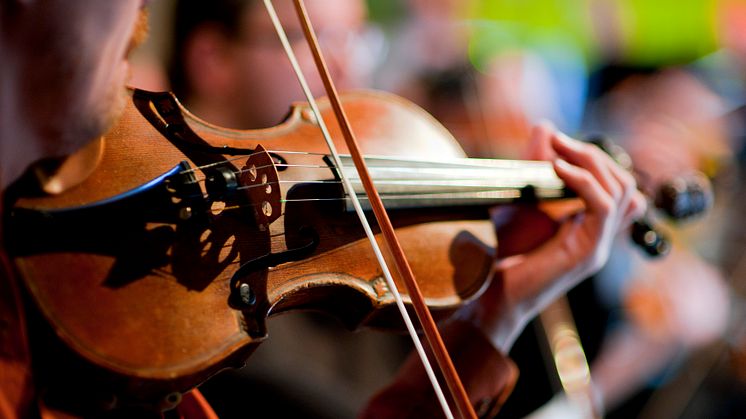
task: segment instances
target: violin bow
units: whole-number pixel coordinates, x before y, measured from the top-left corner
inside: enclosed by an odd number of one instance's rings
[[[319,47],[317,39],[306,10],[303,0],[294,0],[295,8],[337,120],[382,233],[387,248],[394,259],[396,268],[404,282],[421,325],[429,348],[434,356],[461,417],[476,419],[476,415],[427,306],[396,236],[393,227],[377,191],[372,181],[364,161]],[[380,265],[389,288],[394,298],[441,406],[446,417],[450,419],[453,415],[406,309],[359,201],[349,180],[340,170],[339,175],[355,209]],[[282,44],[320,127],[336,166],[341,169],[342,163],[314,99],[273,6],[271,0],[264,0],[265,5]]]

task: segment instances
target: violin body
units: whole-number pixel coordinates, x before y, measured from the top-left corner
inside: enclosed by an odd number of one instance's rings
[[[105,377],[107,390],[119,400],[155,401],[166,407],[177,403],[179,394],[192,388],[224,368],[241,366],[253,350],[267,337],[266,317],[291,310],[319,310],[335,316],[352,329],[361,326],[397,329],[401,326],[389,291],[358,221],[339,198],[345,196],[326,157],[327,149],[308,104],[295,104],[285,122],[272,128],[248,131],[228,130],[208,124],[187,112],[170,94],[134,91],[121,119],[103,139],[100,162],[80,184],[58,195],[20,197],[10,212],[6,241],[17,270],[41,314],[60,340]],[[390,213],[399,238],[427,302],[436,318],[446,316],[484,290],[497,246],[485,206],[451,207],[424,211],[412,207]],[[439,158],[464,157],[454,138],[426,112],[401,98],[383,93],[355,92],[342,97],[363,153]],[[319,102],[340,151],[345,149],[327,101]]]

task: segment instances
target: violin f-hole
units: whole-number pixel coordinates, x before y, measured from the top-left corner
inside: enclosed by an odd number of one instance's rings
[[[253,259],[241,265],[232,277],[230,285],[231,293],[229,300],[230,306],[245,311],[258,311],[266,315],[270,309],[267,297],[266,282],[266,273],[268,269],[279,265],[283,263],[301,260],[312,254],[316,249],[320,241],[319,236],[313,228],[304,225],[298,230],[297,235],[306,239],[305,244],[276,253],[271,252]]]

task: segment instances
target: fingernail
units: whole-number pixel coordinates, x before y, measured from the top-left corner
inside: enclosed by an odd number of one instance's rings
[[[570,145],[572,142],[571,138],[569,137],[565,134],[559,131],[555,133],[555,137],[561,142],[565,144]]]
[[[580,151],[582,147],[582,143],[581,142],[570,137],[563,133],[559,132],[554,136],[557,140],[558,144],[571,150],[576,151]]]
[[[554,164],[558,167],[563,170],[568,170],[570,167],[569,163],[562,159],[558,159],[560,158],[554,160]]]

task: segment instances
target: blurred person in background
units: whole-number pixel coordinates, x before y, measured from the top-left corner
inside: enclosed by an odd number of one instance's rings
[[[403,11],[394,21],[381,23],[389,39],[386,58],[375,74],[376,87],[403,95],[427,109],[457,137],[467,154],[473,157],[501,158],[520,158],[523,151],[527,149],[531,126],[542,120],[549,120],[564,132],[576,132],[579,126],[586,87],[586,74],[581,51],[573,38],[572,28],[580,27],[577,16],[564,12],[564,5],[549,1],[533,1],[513,6],[519,13],[499,2],[438,0],[434,2],[411,0],[401,2]],[[548,20],[547,15],[557,16]]]
[[[244,129],[269,127],[277,124],[285,117],[291,103],[305,100],[303,94],[261,1],[219,2],[199,8],[183,1],[177,3],[172,57],[169,72],[172,90],[193,113],[219,126]],[[366,8],[362,1],[341,2],[333,7],[310,0],[308,6],[318,29],[317,33],[332,75],[340,91],[370,86],[370,53],[365,50]],[[276,4],[279,15],[302,68],[307,75],[311,91],[316,95],[324,95],[320,78],[312,71],[315,67],[301,27],[290,2],[282,1]]]

